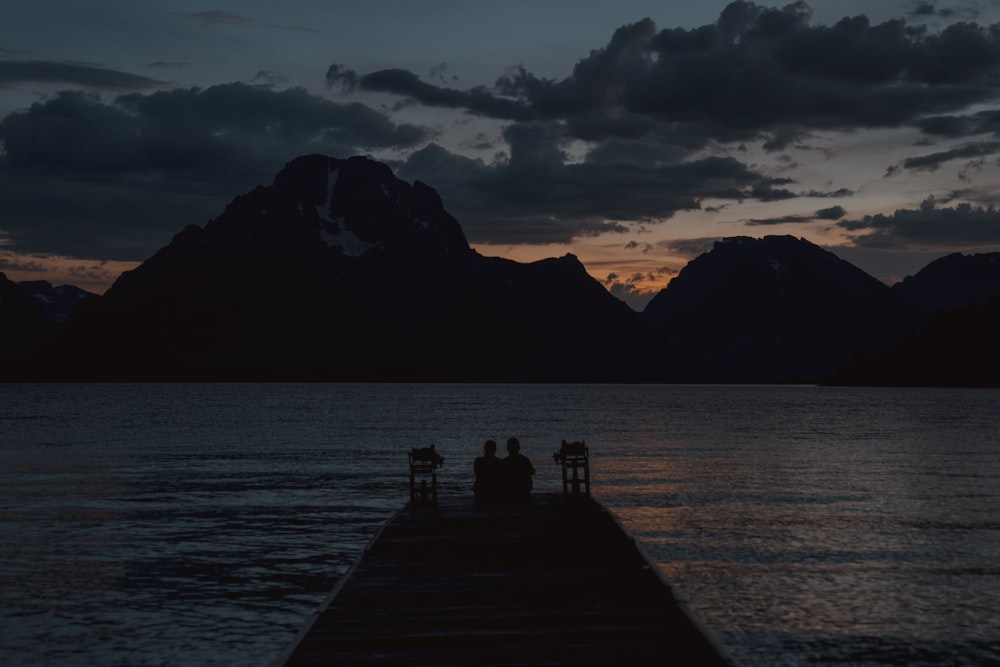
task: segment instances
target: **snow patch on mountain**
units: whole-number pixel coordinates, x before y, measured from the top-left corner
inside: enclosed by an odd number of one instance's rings
[[[323,216],[317,205],[317,211],[320,215],[320,239],[327,247],[340,250],[343,255],[351,257],[358,257],[381,244],[377,242],[367,242],[361,239],[349,229],[343,216],[337,216],[333,218]]]

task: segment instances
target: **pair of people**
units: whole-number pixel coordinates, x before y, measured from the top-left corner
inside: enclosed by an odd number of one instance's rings
[[[529,501],[533,485],[532,477],[535,473],[535,469],[528,458],[520,453],[520,444],[518,439],[512,437],[507,440],[507,457],[501,459],[496,455],[497,445],[494,440],[485,441],[483,455],[476,459],[474,465],[475,479],[474,492],[477,503],[484,505],[509,504],[521,504]]]

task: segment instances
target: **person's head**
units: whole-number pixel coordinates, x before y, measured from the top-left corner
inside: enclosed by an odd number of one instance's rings
[[[484,452],[487,456],[491,456],[495,455],[497,449],[497,445],[495,441],[491,440],[487,440],[484,444]]]
[[[519,453],[520,448],[520,444],[518,438],[512,437],[508,439],[506,447],[509,454],[515,454]]]

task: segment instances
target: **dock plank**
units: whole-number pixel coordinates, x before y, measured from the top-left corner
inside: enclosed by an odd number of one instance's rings
[[[483,665],[726,665],[731,663],[675,600],[668,586],[610,512],[589,498],[565,498],[556,494],[539,494],[524,508],[482,509],[466,498],[440,498],[437,508],[405,508],[385,526],[353,569],[345,576],[282,661],[286,665],[432,665],[436,667]]]

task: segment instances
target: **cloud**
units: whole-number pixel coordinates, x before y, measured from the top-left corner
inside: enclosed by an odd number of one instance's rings
[[[11,253],[0,250],[0,271],[16,271],[38,273],[44,272],[49,269],[45,264],[37,259],[18,256]]]
[[[971,160],[959,171],[958,176],[960,180],[967,183],[973,181],[978,173],[984,168],[985,163],[985,159],[980,158],[980,159]]]
[[[188,223],[200,224],[219,213],[234,196],[271,179],[284,163],[300,154],[321,152],[339,156],[418,146],[434,136],[429,130],[415,125],[394,123],[383,114],[360,103],[339,104],[296,88],[281,90],[239,83],[208,87],[125,94],[109,99],[78,91],[65,91],[0,120],[0,197],[6,210],[0,224],[9,238],[9,250],[122,260],[143,260]]]
[[[610,137],[594,143],[588,153],[587,160],[593,163],[656,167],[681,161],[706,146],[705,142],[696,137],[674,132],[670,129],[650,132],[641,138]]]
[[[843,218],[846,214],[846,210],[840,206],[832,207],[821,209],[810,215],[788,215],[771,218],[761,219],[752,219],[745,221],[748,226],[765,226],[783,224],[795,224],[810,223],[819,220],[837,220]]]
[[[362,76],[357,83],[362,90],[391,93],[413,98],[426,105],[449,108],[464,109],[472,113],[500,119],[525,121],[535,119],[539,116],[522,102],[497,96],[481,86],[466,91],[438,86],[424,82],[416,74],[404,69],[386,69]]]
[[[854,244],[864,247],[911,247],[938,246],[962,248],[1000,244],[1000,211],[993,207],[979,207],[966,203],[960,203],[952,207],[939,207],[934,197],[928,197],[915,209],[900,209],[889,215],[880,214],[853,220],[843,220],[836,224],[845,230],[854,234]]]
[[[622,276],[613,272],[608,274],[603,283],[606,289],[614,296],[622,300],[634,310],[641,312],[652,298],[660,291],[670,279],[677,274],[677,270],[667,267],[661,267],[654,271],[642,273],[634,273],[629,276]]]
[[[251,83],[266,86],[275,86],[288,83],[289,77],[269,70],[260,69],[251,80]]]
[[[747,224],[753,227],[768,225],[800,224],[820,220],[839,220],[847,215],[847,211],[841,206],[832,206],[828,208],[823,208],[810,215],[784,215],[773,218],[756,218],[746,221]]]
[[[593,154],[578,162],[570,161],[564,148],[565,127],[556,123],[511,124],[503,132],[511,151],[508,157],[490,164],[459,156],[434,143],[412,153],[407,160],[396,166],[402,179],[419,179],[434,185],[473,243],[564,243],[583,237],[629,231],[635,223],[662,223],[680,211],[700,209],[705,199],[748,199],[760,197],[774,180],[759,174],[740,161],[725,157],[705,157],[656,161],[626,162],[618,159],[608,160],[606,153]]]
[[[328,68],[325,77],[328,86],[332,88],[337,85],[341,86],[343,92],[347,93],[352,92],[359,86],[360,78],[356,72],[338,64],[331,64]]]
[[[814,129],[842,130],[926,125],[925,117],[942,115],[997,98],[995,82],[1000,72],[1000,31],[973,23],[953,23],[937,33],[896,20],[874,25],[864,16],[846,18],[831,26],[810,24],[811,10],[805,2],[796,2],[777,10],[741,0],[726,6],[715,25],[659,30],[650,18],[616,29],[608,44],[577,62],[571,74],[561,79],[540,78],[521,66],[511,68],[489,89],[457,90],[422,81],[414,72],[393,68],[358,77],[362,88],[410,97],[430,106],[457,108],[492,118],[525,122],[564,122],[571,137],[594,140],[612,137],[636,139],[671,126],[699,142],[762,140],[770,150],[781,150]]]
[[[991,140],[975,143],[970,143],[947,150],[907,159],[901,163],[901,167],[909,170],[920,171],[935,171],[943,164],[952,160],[975,158],[992,155],[1000,153],[1000,141]]]
[[[711,251],[717,241],[721,241],[722,237],[705,237],[701,238],[677,239],[663,241],[658,244],[670,253],[691,259]]]
[[[485,132],[481,131],[475,134],[471,139],[464,141],[461,145],[462,148],[474,150],[489,150],[498,148],[499,144],[499,139]]]
[[[845,209],[838,205],[816,211],[816,218],[824,220],[837,220],[843,218],[847,213]]]
[[[652,297],[652,294],[644,294],[639,289],[635,283],[619,281],[617,274],[609,274],[608,278],[603,284],[610,294],[623,301],[636,311],[641,311]]]
[[[277,91],[264,87],[232,82],[207,88],[187,88],[143,94],[125,94],[107,102],[96,96],[78,92],[65,92],[0,120],[0,138],[4,143],[8,161],[17,167],[38,164],[47,168],[78,168],[81,172],[106,171],[127,172],[136,168],[189,166],[215,171],[220,159],[276,145],[286,150],[327,149],[339,152],[364,148],[413,147],[433,136],[428,130],[414,125],[393,123],[383,114],[359,103],[339,104],[311,94],[299,87]]]
[[[911,3],[908,16],[914,19],[921,20],[926,20],[935,18],[952,19],[959,17],[973,19],[977,17],[980,11],[980,7],[976,7],[976,3],[966,3],[962,6],[950,7],[943,7],[939,8],[937,2],[916,1]]]
[[[458,77],[454,75],[448,76],[449,66],[447,62],[443,62],[438,65],[431,68],[427,75],[432,79],[440,80],[445,83],[450,79],[456,81]]]
[[[776,188],[775,185],[788,183],[789,179],[775,179],[755,184],[751,190],[753,198],[766,202],[772,202],[797,198],[796,194],[789,190],[784,188]]]
[[[836,190],[830,191],[809,190],[809,191],[798,194],[802,197],[817,198],[836,198],[849,197],[855,194],[852,190],[845,188],[840,188]]]
[[[915,124],[923,133],[930,135],[957,138],[996,132],[1000,130],[1000,110],[992,109],[964,115],[932,115],[918,120]]]
[[[422,78],[408,69],[391,67],[363,74],[336,63],[325,72],[328,86],[348,94],[380,93],[394,96],[400,108],[415,105],[453,109],[491,121],[486,132],[471,133],[462,148],[494,152],[493,162],[463,157],[434,142],[436,132],[422,125],[401,123],[359,101],[327,99],[298,88],[278,89],[282,78],[261,70],[254,85],[238,83],[145,92],[161,81],[87,65],[0,59],[0,85],[30,81],[71,84],[105,96],[65,91],[0,120],[0,201],[4,202],[3,232],[18,252],[51,251],[66,255],[133,260],[145,257],[185,224],[213,217],[235,195],[269,179],[288,160],[302,153],[350,154],[397,151],[394,166],[401,178],[423,180],[437,189],[474,243],[561,243],[604,233],[622,233],[666,223],[681,211],[719,211],[731,202],[850,197],[854,193],[831,183],[829,190],[805,189],[741,160],[756,143],[771,151],[794,147],[826,130],[851,132],[873,128],[914,128],[932,139],[965,143],[909,159],[888,170],[931,169],[952,160],[963,160],[962,178],[971,179],[986,157],[1000,152],[1000,111],[969,111],[997,101],[1000,76],[1000,29],[959,22],[939,30],[898,20],[875,24],[862,15],[829,25],[813,25],[811,8],[801,0],[776,9],[741,0],[727,5],[714,23],[698,27],[660,29],[650,18],[621,26],[562,77],[544,78],[519,65],[508,68],[490,86],[460,87],[443,62]],[[870,243],[945,230],[930,221],[950,217],[957,230],[972,233],[973,210],[989,219],[993,209],[948,209],[935,204],[931,209],[851,221],[841,206],[824,207],[809,215],[751,221],[753,225],[829,220]],[[213,28],[301,28],[261,24],[242,14],[218,10],[174,14]],[[912,6],[915,16],[942,16],[947,8],[927,3]],[[185,66],[163,61],[149,64],[153,69]],[[696,238],[675,253],[711,241]]]
[[[749,219],[744,222],[749,226],[766,226],[784,224],[800,224],[814,221],[814,217],[806,215],[787,215],[772,218],[760,219]]]
[[[937,11],[933,2],[915,2],[910,10],[910,16],[916,17],[937,16]]]
[[[112,282],[118,273],[109,269],[106,262],[97,262],[90,264],[79,264],[69,267],[68,272],[69,276],[83,283],[102,283],[106,284]]]
[[[650,18],[617,28],[605,46],[591,51],[563,78],[542,78],[522,66],[510,66],[492,85],[463,89],[446,84],[443,69],[435,69],[427,81],[408,69],[388,68],[362,75],[338,63],[328,69],[327,83],[346,92],[369,91],[399,96],[401,103],[460,110],[503,123],[502,138],[509,148],[490,164],[456,155],[435,144],[426,145],[395,166],[404,178],[425,180],[437,187],[473,242],[563,243],[589,235],[630,230],[637,224],[661,224],[683,210],[720,210],[729,201],[779,202],[800,198],[845,198],[855,194],[846,188],[798,190],[791,179],[770,176],[730,156],[724,148],[757,141],[767,150],[783,150],[818,132],[910,127],[930,135],[955,137],[1000,130],[1000,112],[963,113],[970,105],[995,101],[1000,73],[1000,30],[971,23],[956,23],[937,31],[896,20],[875,24],[861,15],[829,25],[812,25],[812,8],[801,0],[777,9],[739,0],[726,6],[715,23],[694,28],[659,29]],[[837,205],[806,216],[750,222],[755,225],[842,219],[847,213]],[[972,150],[971,146],[925,157],[924,164],[962,157],[973,160],[989,153],[989,143]],[[476,141],[477,148],[488,149],[489,141]],[[976,171],[972,163],[963,172],[968,176]],[[914,157],[906,169],[922,164]]]
[[[82,64],[34,60],[0,60],[0,87],[26,83],[68,84],[100,90],[141,90],[160,86],[164,82],[117,70]]]

